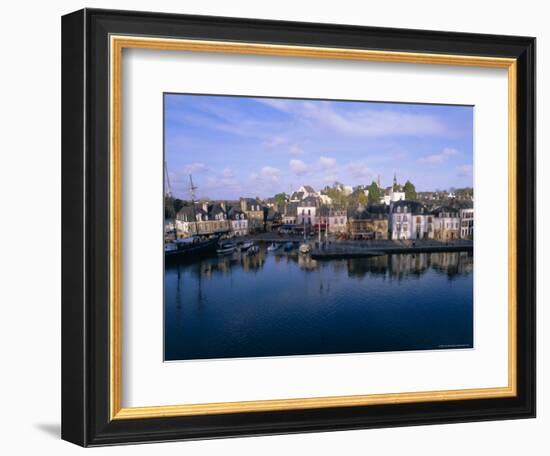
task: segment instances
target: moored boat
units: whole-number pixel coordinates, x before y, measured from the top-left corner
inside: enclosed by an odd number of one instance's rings
[[[209,239],[198,236],[193,236],[187,238],[179,239],[165,244],[165,259],[182,259],[193,256],[215,252],[218,242],[218,238],[213,238]]]
[[[268,253],[269,252],[273,252],[279,250],[282,246],[282,244],[271,243],[267,248]]]
[[[247,255],[252,256],[259,253],[260,250],[258,246],[256,245],[252,245],[247,251]]]
[[[254,242],[250,241],[246,241],[240,246],[240,250],[242,251],[246,251],[247,250],[253,246],[254,246]]]
[[[288,252],[294,249],[294,245],[293,242],[287,242],[284,246],[284,251],[287,252]]]
[[[234,252],[237,246],[233,243],[226,242],[222,244],[221,244],[219,248],[215,250],[217,254],[222,255],[230,254]]]

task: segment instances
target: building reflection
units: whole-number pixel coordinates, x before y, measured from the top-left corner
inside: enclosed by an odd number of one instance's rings
[[[278,267],[292,262],[305,272],[312,272],[327,269],[335,273],[346,272],[349,277],[360,279],[366,276],[375,276],[395,280],[418,277],[423,275],[430,270],[447,275],[449,279],[473,272],[473,254],[468,252],[450,252],[399,254],[390,254],[367,258],[355,258],[325,261],[312,259],[309,255],[302,255],[295,251],[287,253],[268,253],[264,247],[259,252],[253,255],[249,255],[245,252],[236,252],[231,255],[223,256],[214,256],[202,259],[196,262],[167,267],[167,272],[176,267],[178,276],[183,268],[206,280],[211,280],[217,275],[229,275],[237,270],[252,273],[259,271],[265,267],[267,258],[272,257],[271,264]]]

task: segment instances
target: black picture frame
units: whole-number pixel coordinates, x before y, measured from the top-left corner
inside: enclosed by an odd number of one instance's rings
[[[62,438],[81,446],[93,446],[143,442],[372,428],[535,417],[535,52],[535,39],[530,37],[488,35],[215,17],[90,9],[84,9],[62,17]],[[517,58],[517,220],[517,286],[517,393],[516,397],[426,402],[176,417],[110,420],[109,279],[109,38],[111,34],[235,41],[292,45]]]

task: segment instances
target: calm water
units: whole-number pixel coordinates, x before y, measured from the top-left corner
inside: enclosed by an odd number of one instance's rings
[[[213,257],[190,263],[167,266],[165,276],[165,360],[171,360],[394,351],[451,348],[471,348],[473,344],[473,256],[464,252],[422,254],[390,255],[366,259],[316,261],[296,253],[267,253],[263,247],[259,255],[250,257],[236,253],[228,257]]]

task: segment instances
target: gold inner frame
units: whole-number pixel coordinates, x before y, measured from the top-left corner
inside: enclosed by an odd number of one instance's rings
[[[517,197],[516,193],[517,171],[517,150],[516,131],[517,109],[517,59],[476,56],[398,52],[283,45],[123,36],[111,35],[110,41],[110,277],[110,419],[153,418],[213,414],[354,406],[473,399],[511,397],[517,395],[517,336],[516,332],[517,316],[517,246]],[[121,141],[122,51],[126,48],[132,48],[177,51],[264,55],[324,59],[356,60],[496,68],[508,69],[508,213],[508,385],[504,387],[433,391],[264,400],[214,403],[186,404],[166,406],[122,407],[122,254],[122,148]]]

